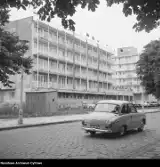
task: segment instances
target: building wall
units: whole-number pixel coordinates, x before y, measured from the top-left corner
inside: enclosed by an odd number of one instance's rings
[[[52,27],[48,27],[40,22],[38,25],[35,21],[34,26],[34,30],[33,34],[34,42],[34,54],[37,55],[37,50],[39,54],[38,57],[39,59],[37,61],[37,56],[35,56],[34,77],[33,83],[33,87],[37,87],[37,68],[39,69],[38,76],[38,87],[52,87],[56,89],[69,89],[84,90],[93,91],[97,92],[98,90],[102,92],[112,87],[112,72],[110,67],[111,65],[111,53],[108,53],[106,50],[99,48],[95,45],[88,43],[84,40],[79,39],[71,34],[65,33],[67,32],[57,30]],[[37,24],[39,28],[38,37],[37,35]],[[39,42],[37,43],[37,37]]]
[[[117,51],[117,55],[112,59],[115,61],[114,68],[115,69],[113,77],[116,81],[116,87],[124,89],[130,89],[133,91],[134,95],[134,101],[138,103],[141,103],[142,101],[142,93],[144,92],[140,84],[140,81],[137,76],[136,71],[136,64],[139,59],[139,57],[137,49],[133,47],[126,47],[122,48],[118,48]],[[153,98],[147,96],[149,95],[144,94],[144,101],[153,101]]]
[[[113,63],[112,59],[113,53],[109,52],[106,48],[92,40],[85,38],[74,33],[74,34],[51,27],[44,23],[39,21],[33,20],[33,17],[29,17],[27,18],[11,22],[7,26],[8,30],[17,33],[21,39],[29,41],[29,50],[25,56],[31,56],[33,60],[34,64],[33,65],[32,74],[28,76],[24,74],[24,92],[37,89],[48,89],[59,89],[72,90],[92,92],[102,92],[113,91],[113,85],[114,81],[112,76],[113,72],[111,67]],[[16,75],[14,79],[16,78],[15,84],[16,92],[16,98],[20,99],[20,75]],[[24,95],[24,101],[25,99],[25,93]]]

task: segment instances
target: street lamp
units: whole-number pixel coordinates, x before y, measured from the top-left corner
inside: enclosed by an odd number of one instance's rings
[[[22,65],[21,68],[21,81],[20,94],[20,105],[19,114],[18,123],[19,125],[23,124],[23,80],[24,74],[23,76],[24,70]]]
[[[142,110],[144,113],[144,88],[142,86],[142,100],[141,98],[142,102]]]

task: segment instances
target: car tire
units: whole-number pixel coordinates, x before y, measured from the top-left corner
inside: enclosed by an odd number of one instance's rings
[[[140,127],[136,130],[138,130],[138,132],[142,132],[144,129],[145,124],[143,120],[142,119]]]
[[[97,133],[93,131],[90,131],[90,135],[93,136]]]
[[[119,132],[119,136],[124,136],[126,132],[126,127],[125,126],[121,126]]]

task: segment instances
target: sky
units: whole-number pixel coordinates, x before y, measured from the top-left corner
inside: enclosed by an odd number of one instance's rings
[[[100,0],[100,4],[96,11],[94,12],[89,11],[86,9],[77,8],[77,12],[75,14],[72,18],[75,22],[76,23],[75,28],[76,28],[76,32],[83,34],[87,33],[91,36],[94,36],[96,40],[98,40],[105,45],[107,45],[116,50],[118,48],[122,47],[133,46],[137,48],[139,53],[142,51],[144,46],[152,40],[159,39],[160,35],[160,27],[151,31],[150,33],[146,33],[145,31],[139,32],[134,32],[136,31],[132,28],[136,20],[136,16],[132,15],[134,16],[125,17],[122,11],[123,7],[120,3],[120,5],[114,5],[111,7],[107,7],[105,0]],[[31,16],[33,16],[33,10],[31,9],[25,10],[27,11],[21,10],[17,11],[17,9],[12,9],[10,13],[11,17],[10,16],[10,20],[15,20]],[[58,26],[62,26],[61,25],[60,19],[56,18],[52,19],[50,25],[54,26],[54,25]]]

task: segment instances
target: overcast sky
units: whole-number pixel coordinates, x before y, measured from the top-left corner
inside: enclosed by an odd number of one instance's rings
[[[142,32],[137,33],[134,29],[132,29],[133,26],[136,21],[136,17],[134,16],[125,17],[123,13],[122,12],[122,5],[115,5],[111,7],[110,8],[106,6],[105,0],[101,0],[101,3],[96,11],[97,12],[90,12],[86,10],[88,9],[82,9],[78,8],[76,13],[73,17],[73,18],[76,23],[76,31],[84,34],[86,32],[93,36],[98,40],[99,40],[103,43],[108,45],[115,49],[119,47],[133,46],[138,48],[139,52],[143,49],[143,46],[150,42],[152,40],[158,39],[160,36],[160,28],[154,30],[150,33]],[[10,20],[14,20],[27,17],[33,15],[33,13],[31,9],[26,11],[22,10],[18,11],[16,9],[12,9],[10,13],[11,15]],[[54,26],[55,25],[61,25],[59,19],[53,19],[50,24]]]

